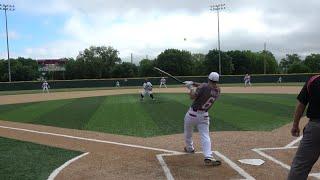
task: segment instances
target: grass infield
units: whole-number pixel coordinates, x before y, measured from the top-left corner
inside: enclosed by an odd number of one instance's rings
[[[32,143],[26,142],[10,139],[0,137],[0,157],[1,161],[0,166],[0,179],[21,180],[43,180],[48,178],[51,172],[52,172],[67,161],[81,154],[80,152],[66,150]]]
[[[155,94],[156,101],[152,101],[148,96],[141,102],[138,95],[124,95],[84,98],[21,104],[7,105],[0,106],[0,119],[3,120],[46,125],[66,128],[86,130],[126,135],[145,137],[172,134],[183,133],[183,120],[186,113],[191,102],[187,94]],[[211,117],[210,130],[217,131],[269,131],[279,127],[290,122],[296,101],[295,95],[259,94],[223,94],[214,105],[209,112]]]

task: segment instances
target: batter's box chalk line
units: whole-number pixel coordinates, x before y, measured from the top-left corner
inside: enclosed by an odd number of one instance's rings
[[[232,161],[227,157],[218,151],[213,151],[214,154],[229,165],[229,166],[237,172],[242,176],[245,178],[241,179],[242,180],[253,180],[256,178],[254,178],[244,170],[237,165],[237,164]],[[170,156],[174,156],[185,155],[189,153],[182,153],[178,152],[180,153],[164,154],[159,154],[156,156],[166,176],[167,180],[174,180],[174,178],[170,170],[163,157]],[[198,153],[203,153],[201,152],[195,152]]]
[[[286,164],[283,162],[269,155],[262,151],[271,150],[281,150],[296,149],[299,147],[294,145],[301,141],[302,137],[303,136],[300,136],[285,146],[281,147],[277,147],[261,148],[255,148],[251,150],[253,151],[267,159],[279,165],[285,169],[289,171],[291,167],[289,166],[291,165]],[[310,173],[309,176],[312,177],[317,178],[315,179],[320,179],[320,173]]]

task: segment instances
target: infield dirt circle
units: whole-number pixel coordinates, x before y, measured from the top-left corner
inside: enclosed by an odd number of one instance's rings
[[[222,155],[222,165],[218,167],[204,167],[201,154],[185,154],[181,153],[184,146],[183,134],[179,134],[146,138],[133,137],[86,131],[60,128],[46,126],[0,121],[0,136],[57,147],[84,152],[89,152],[89,154],[75,161],[63,169],[57,175],[55,179],[141,179],[247,179],[253,178],[258,179],[285,179],[289,171],[281,165],[263,156],[252,150],[256,148],[269,148],[284,147],[296,139],[290,136],[291,123],[270,132],[263,132],[245,131],[211,132],[211,138],[213,142],[213,149],[216,155],[221,159]],[[111,95],[134,93],[139,93],[138,89],[122,89],[118,90],[79,91],[75,92],[61,92],[46,94],[31,94],[0,96],[0,104],[9,104],[85,97]],[[240,93],[297,94],[301,87],[285,86],[253,87],[249,88],[235,87],[222,87],[222,93]],[[277,150],[265,150],[264,153],[277,160],[285,164],[290,165],[298,144],[298,140],[296,144],[292,144],[291,148],[280,148]],[[238,162],[239,159],[250,159],[252,158],[264,159],[265,163],[260,166],[245,165]],[[187,92],[186,88],[170,88],[166,89],[155,89],[153,93],[176,93]],[[194,135],[195,147],[200,151],[199,137],[197,133]],[[311,172],[315,173],[320,172],[320,166],[318,163]],[[308,122],[305,118],[301,126]]]

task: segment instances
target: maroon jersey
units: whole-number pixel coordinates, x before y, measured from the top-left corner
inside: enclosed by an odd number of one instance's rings
[[[193,110],[197,110],[208,111],[217,98],[220,96],[220,88],[214,88],[210,87],[207,83],[202,83],[197,89],[195,93],[196,97],[191,106]]]

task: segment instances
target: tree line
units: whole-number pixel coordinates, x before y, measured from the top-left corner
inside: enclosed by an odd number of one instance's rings
[[[123,62],[119,56],[119,51],[112,47],[100,46],[92,46],[80,52],[76,58],[65,58],[66,62],[65,66],[66,72],[49,72],[45,74],[45,79],[89,79],[112,78],[122,78],[160,76],[162,75],[152,69],[156,66],[176,76],[197,76],[206,75],[212,71],[219,72],[219,51],[214,49],[205,54],[200,53],[194,54],[186,50],[168,49],[162,52],[154,59],[142,59],[137,65],[127,62]],[[234,50],[233,51],[221,52],[222,75],[242,75],[247,73],[252,74],[263,74],[266,69],[266,74],[289,73],[315,73],[320,72],[320,54],[313,54],[306,56],[303,61],[298,54],[288,54],[278,63],[272,52],[268,51],[254,52],[248,50],[244,51]],[[38,79],[42,74],[38,70],[38,63],[34,60],[20,57],[16,59],[11,59],[11,72],[13,81],[26,81]],[[0,81],[8,81],[8,64],[6,60],[0,60]]]

